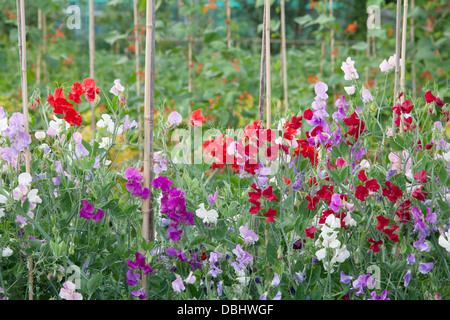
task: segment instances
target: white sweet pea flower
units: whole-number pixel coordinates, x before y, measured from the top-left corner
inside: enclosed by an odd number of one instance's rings
[[[208,211],[204,206],[205,206],[202,202],[199,206],[200,208],[196,210],[196,214],[201,220],[202,218],[204,223],[209,223],[216,224],[217,222],[218,215],[217,211],[213,209]]]
[[[6,249],[5,247],[2,251],[2,257],[8,257],[12,255],[13,254],[13,250],[11,250],[8,246]]]
[[[5,215],[4,211],[6,210],[2,208],[0,208],[0,218],[3,218]]]
[[[109,137],[104,137],[103,136],[102,141],[99,145],[99,147],[104,149],[108,149],[109,147],[112,143],[112,139]]]
[[[38,189],[32,189],[28,194],[27,196],[29,201],[32,203],[36,204],[37,203],[41,203],[42,201],[42,199],[37,195]]]
[[[21,173],[18,178],[19,184],[21,184],[25,186],[30,186],[32,181],[32,178],[30,174],[28,173]]]
[[[0,194],[0,203],[5,204],[7,202],[7,198],[3,195]]]
[[[442,233],[439,237],[438,241],[439,245],[446,249],[446,251],[450,252],[450,230],[448,231],[442,235]]]
[[[353,95],[355,92],[355,86],[346,86],[348,87],[344,87],[344,89],[348,95]]]

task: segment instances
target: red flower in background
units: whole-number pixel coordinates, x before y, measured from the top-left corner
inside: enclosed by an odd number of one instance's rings
[[[314,239],[314,234],[318,229],[313,226],[312,227],[305,229],[305,236],[307,237],[311,237],[309,238]]]
[[[381,240],[376,241],[371,237],[367,240],[369,243],[373,243],[369,248],[369,250],[373,250],[374,254],[375,253],[380,251],[380,247],[379,246],[383,244],[383,241]]]
[[[356,187],[355,196],[355,197],[364,202],[369,195],[369,191],[365,186],[359,185]]]
[[[194,126],[200,126],[206,121],[202,113],[202,109],[198,109],[198,110],[193,111],[190,116],[191,124]]]
[[[305,207],[311,210],[315,210],[316,209],[315,205],[319,202],[319,197],[315,196],[312,199],[310,195],[307,195],[305,199],[310,203],[307,205],[309,206]]]
[[[57,88],[54,93],[54,95],[50,94],[47,100],[51,106],[54,110],[53,110],[55,114],[65,114],[65,112],[69,109],[73,108],[73,105],[68,102],[63,93],[63,89],[61,88]]]
[[[95,100],[95,95],[100,93],[100,91],[96,84],[95,80],[91,78],[88,78],[84,79],[81,85],[81,88],[85,91],[86,95],[86,100],[90,102],[96,101]]]
[[[421,170],[423,171],[418,172],[414,175],[414,179],[420,181],[422,183],[426,183],[428,182],[427,177],[427,171],[425,170]]]
[[[71,88],[72,92],[69,93],[68,98],[68,99],[73,101],[78,104],[82,102],[81,101],[80,96],[85,93],[85,91],[80,83],[77,82],[73,84]]]
[[[388,188],[383,188],[382,191],[382,195],[388,197],[389,200],[394,203],[403,196],[403,191],[402,193],[401,189],[396,186],[391,182],[386,180],[385,185]]]
[[[266,223],[271,222],[275,222],[274,217],[276,216],[277,212],[275,209],[269,208],[267,212],[262,215],[267,218]]]

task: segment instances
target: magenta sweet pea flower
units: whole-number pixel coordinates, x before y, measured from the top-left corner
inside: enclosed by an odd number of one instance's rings
[[[130,259],[127,263],[128,266],[133,269],[137,269],[144,270],[144,274],[148,274],[148,273],[153,271],[153,269],[147,264],[145,264],[145,258],[141,253],[137,252],[135,254],[136,262],[135,262]]]
[[[127,278],[126,283],[130,285],[131,286],[135,286],[140,278],[140,274],[138,273],[134,273],[132,269],[129,269],[127,273]]]
[[[83,208],[81,208],[79,217],[82,218],[89,220],[89,219],[93,218],[94,214],[94,209],[95,211],[94,205],[90,204],[89,201],[82,201],[83,205]]]

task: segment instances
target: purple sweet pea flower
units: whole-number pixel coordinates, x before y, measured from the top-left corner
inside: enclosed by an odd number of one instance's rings
[[[411,279],[411,270],[409,269],[403,278],[404,280],[404,287],[407,287],[408,286]]]
[[[129,269],[127,273],[127,278],[126,283],[130,285],[131,286],[135,286],[140,278],[140,274],[138,273],[134,273],[132,269]]]
[[[133,298],[140,298],[138,299],[142,300],[146,299],[147,296],[145,292],[141,289],[140,290],[134,291],[133,291],[130,293]]]
[[[431,263],[420,263],[419,266],[418,270],[423,274],[427,274],[433,267],[434,266],[433,262],[429,262]]]
[[[345,274],[343,271],[341,271],[340,276],[340,282],[346,284],[350,283],[353,278],[353,277],[350,276]]]
[[[208,194],[208,201],[212,204],[210,205],[214,205],[218,196],[218,191],[215,191],[214,195],[210,194],[209,196]]]
[[[390,293],[386,290],[385,289],[382,295],[383,296],[378,296],[376,292],[375,291],[371,292],[371,298],[367,299],[370,300],[391,300],[386,296]]]
[[[406,260],[408,264],[413,265],[415,262],[415,255],[411,254],[409,254]]]
[[[80,211],[80,218],[88,219],[88,220],[93,218],[94,214],[94,205],[90,204],[89,201],[82,201],[83,205],[83,206]]]

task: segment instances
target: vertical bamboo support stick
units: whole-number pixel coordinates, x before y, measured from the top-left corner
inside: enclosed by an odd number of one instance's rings
[[[37,52],[36,70],[35,77],[36,86],[39,86],[41,82],[41,67],[42,53],[41,55],[42,47],[42,42],[40,41],[38,45]],[[42,12],[39,8],[38,10],[38,28],[41,32],[42,30]]]
[[[394,87],[393,106],[395,106],[397,101],[399,85],[399,78],[400,68],[399,64],[400,56],[400,30],[401,8],[401,0],[397,0],[396,17],[396,31],[395,60],[395,74]],[[394,111],[393,113],[392,128],[392,134],[394,138],[396,134],[395,126],[395,123],[396,115]]]
[[[95,54],[95,37],[94,14],[94,5],[93,0],[89,0],[89,45],[90,77],[94,79],[95,73],[94,67],[95,59],[94,60]],[[92,115],[91,116],[92,138],[94,138],[95,134],[96,119],[95,116],[95,107],[94,102],[91,102],[91,111]]]
[[[266,67],[266,125],[267,129],[271,129],[271,74],[270,65],[271,67],[270,58],[270,0],[265,0],[265,32],[266,54],[266,63],[265,61]]]
[[[368,84],[369,76],[369,68],[371,48],[371,40],[369,34],[369,29],[367,29],[366,36],[366,41],[367,45],[366,54],[367,60],[368,58],[367,64],[365,68],[365,83]]]
[[[44,57],[47,52],[47,24],[46,15],[44,12],[42,15],[42,25],[43,41],[42,46],[43,46],[42,50],[44,55]],[[46,85],[48,82],[48,77],[47,64],[44,58],[42,66],[43,68],[43,80]]]
[[[136,81],[136,93],[137,97],[140,97],[140,86],[141,88],[140,81],[141,81],[139,72],[140,68],[140,62],[139,58],[140,52],[139,40],[138,19],[139,14],[138,13],[138,0],[134,0],[133,6],[134,24],[135,48],[135,59]],[[140,98],[137,107],[137,111],[139,131],[139,159],[140,163],[143,159],[142,138],[142,123]]]
[[[376,38],[374,37],[372,37],[372,59],[375,60],[376,60]],[[374,83],[374,87],[377,88],[377,79],[375,76]]]
[[[28,103],[27,80],[27,64],[26,57],[27,59],[26,48],[26,39],[25,16],[25,11],[24,0],[17,0],[16,4],[17,6],[17,13],[18,35],[18,42],[20,65],[21,75],[22,97],[22,102],[24,121],[24,126],[27,133],[29,132],[28,113]],[[33,300],[34,295],[33,288],[34,284],[33,273],[33,259],[30,255],[28,258],[28,266],[29,270],[28,279],[28,299]],[[25,161],[26,173],[30,173],[30,154],[28,146],[25,150]]]
[[[285,16],[285,0],[281,0],[280,6],[281,23],[281,53],[282,57],[281,59],[282,65],[283,87],[284,106],[285,110],[285,116],[287,116],[288,110],[288,96],[287,69],[286,46],[286,39]]]
[[[415,51],[413,51],[411,59],[412,60],[411,67],[411,74],[412,86],[413,98],[415,101],[416,97],[416,76],[415,55]],[[411,25],[410,32],[411,41],[414,45],[415,41],[415,22],[413,17],[410,21]],[[415,0],[411,0],[411,10],[413,11],[415,7]]]
[[[324,70],[324,66],[323,64],[325,56],[325,36],[323,35],[322,34],[321,47],[320,72],[320,78],[321,82],[323,80]],[[327,14],[327,10],[328,0],[325,0],[324,3],[324,12],[325,16]]]
[[[226,0],[225,2],[226,16],[226,30],[227,44],[227,48],[230,49],[231,47],[231,9],[229,0]]]
[[[149,188],[153,179],[153,138],[154,116],[154,84],[155,38],[154,22],[155,18],[155,0],[147,0],[146,5],[146,29],[145,52],[145,82],[144,105],[144,188]],[[154,241],[153,200],[152,194],[151,196],[143,201],[142,211],[143,215],[142,236],[147,242]],[[143,290],[147,293],[147,275],[143,274],[142,281]]]
[[[265,23],[266,25],[265,16],[265,10],[266,8],[264,6],[263,23],[262,35],[261,48],[261,55],[260,76],[260,82],[259,103],[259,120],[262,125],[264,118],[265,94],[265,65],[266,61],[265,58],[266,52],[265,31]]]
[[[193,67],[192,52],[192,44],[193,46],[192,39],[192,35],[189,34],[188,37],[188,92],[190,96],[192,92],[192,71]],[[192,112],[192,102],[191,97],[189,97],[188,112],[188,116],[189,118]],[[189,26],[192,22],[192,16],[190,13],[189,20]],[[189,129],[190,127],[190,120],[189,122]]]
[[[405,100],[405,84],[406,62],[406,48],[407,26],[407,18],[408,4],[408,0],[404,0],[403,10],[402,31],[401,57],[401,72],[400,85],[400,89],[403,94],[400,101],[402,104]],[[400,114],[400,134],[402,137],[404,129],[403,126],[404,119],[403,114]]]
[[[331,76],[333,76],[335,67],[334,65],[335,63],[335,54],[334,49],[335,41],[334,32],[334,28],[331,28],[330,33],[330,42],[331,62]],[[333,18],[333,0],[330,0],[329,5],[330,3],[330,17]],[[335,85],[332,86],[333,92],[333,101],[334,101],[336,94],[336,89]]]

